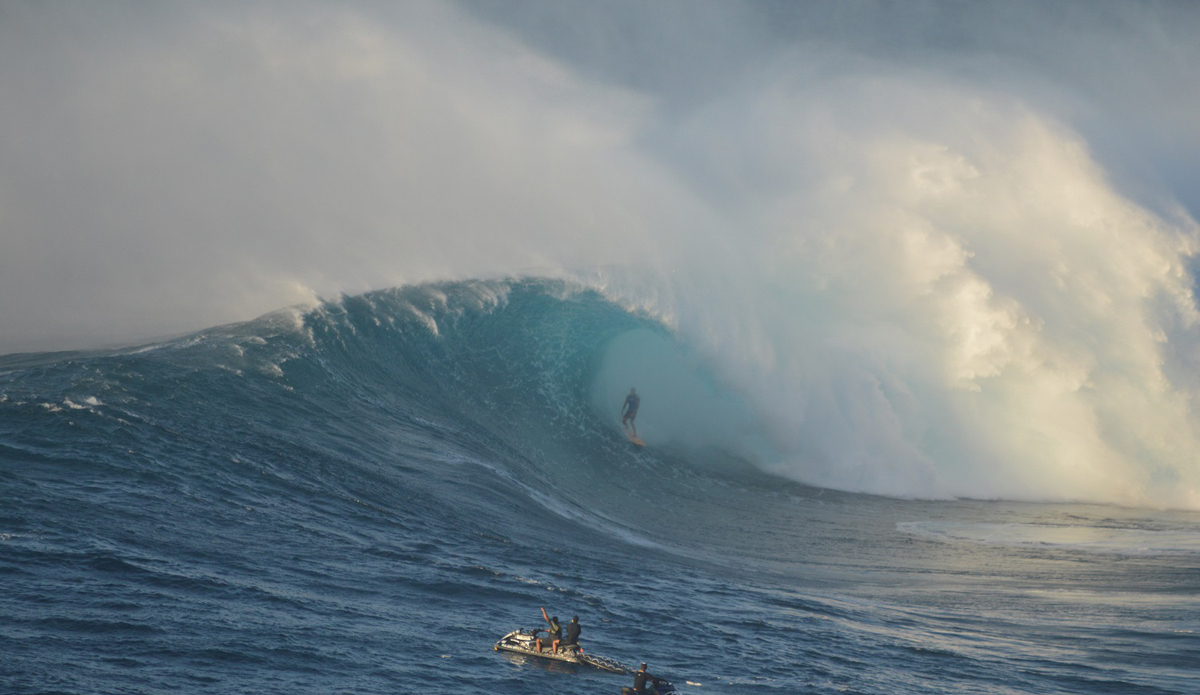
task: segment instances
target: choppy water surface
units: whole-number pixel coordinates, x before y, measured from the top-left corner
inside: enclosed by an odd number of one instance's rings
[[[660,441],[638,450],[623,440],[615,416],[594,405],[607,347],[634,334],[670,342],[666,331],[593,295],[550,283],[508,282],[421,287],[350,298],[300,317],[283,314],[139,350],[0,357],[0,604],[1,678],[12,693],[368,693],[429,691],[474,694],[541,692],[616,693],[630,678],[492,651],[494,641],[513,628],[538,626],[541,606],[564,619],[579,614],[588,650],[658,672],[689,693],[1192,693],[1200,679],[1200,515],[1083,505],[897,500],[809,488],[760,473],[728,452]]]

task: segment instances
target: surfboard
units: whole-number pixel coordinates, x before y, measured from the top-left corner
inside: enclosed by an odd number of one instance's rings
[[[627,436],[632,443],[640,447],[645,445],[644,441],[635,435],[627,434]]]

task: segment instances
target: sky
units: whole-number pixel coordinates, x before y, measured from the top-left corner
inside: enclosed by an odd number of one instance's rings
[[[1188,2],[805,2],[516,0],[512,2],[360,2],[3,3],[0,10],[0,354],[132,344],[240,320],[324,298],[429,281],[532,275],[577,279],[662,320],[755,412],[772,457],[761,465],[806,482],[897,495],[1047,497],[1200,508],[1200,338],[1195,294],[1200,202],[1200,5]]]

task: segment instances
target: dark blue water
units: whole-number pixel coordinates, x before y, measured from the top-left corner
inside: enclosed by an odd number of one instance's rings
[[[671,340],[669,332],[590,293],[549,282],[491,282],[409,288],[344,299],[303,315],[284,313],[143,349],[0,357],[0,691],[7,693],[513,693],[546,692],[617,693],[630,677],[495,652],[492,644],[510,629],[540,625],[540,606],[564,619],[579,614],[588,650],[632,664],[644,661],[687,693],[1200,693],[1200,514],[1080,505],[905,501],[813,489],[769,476],[723,452],[628,444],[613,413],[594,406],[597,375],[609,344],[636,331]]]

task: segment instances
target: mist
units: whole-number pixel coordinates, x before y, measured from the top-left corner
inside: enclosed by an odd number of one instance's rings
[[[756,423],[751,433],[740,414],[725,443],[773,472],[809,483],[891,495],[1075,499],[1200,508],[1195,260],[1200,202],[1200,10],[1184,3],[1032,3],[636,2],[361,3],[23,5],[0,8],[0,324],[0,353],[126,344],[239,320],[322,297],[434,280],[530,275],[575,279],[665,323]]]
[[[6,11],[3,68],[3,136],[3,347],[48,349],[141,338],[249,318],[292,303],[427,280],[555,269],[644,251],[648,225],[667,223],[653,208],[671,205],[679,187],[627,142],[648,108],[645,98],[619,87],[586,84],[552,61],[440,4],[411,4],[392,17],[330,6],[259,5],[245,8],[217,4],[137,16],[135,6],[87,10],[65,6]]]

